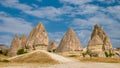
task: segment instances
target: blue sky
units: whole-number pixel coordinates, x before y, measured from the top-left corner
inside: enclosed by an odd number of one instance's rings
[[[120,0],[0,0],[0,43],[1,43],[8,45],[9,47],[14,35],[17,34],[20,36],[21,34],[25,34],[27,36],[34,26],[35,27],[38,22],[42,22],[44,25],[47,31],[49,36],[49,40],[55,40],[59,43],[61,39],[65,33],[68,29],[68,28],[72,27],[76,33],[81,42],[84,48],[87,45],[90,38],[91,33],[93,29],[93,26],[96,24],[100,25],[105,31],[110,38],[113,45],[113,47],[120,47]]]

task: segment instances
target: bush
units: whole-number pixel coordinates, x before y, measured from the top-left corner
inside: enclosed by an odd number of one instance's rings
[[[3,59],[5,60],[1,60],[0,62],[11,62],[9,60]]]
[[[109,53],[107,52],[105,52],[105,56],[108,57],[109,57]]]
[[[53,49],[53,52],[57,51],[55,50],[57,49]]]
[[[96,53],[90,53],[90,55],[89,53],[90,57],[98,57],[98,54]]]
[[[112,57],[114,55],[110,50],[109,52],[105,52],[105,56],[108,57]]]
[[[48,52],[53,52],[50,50],[48,50]]]
[[[8,51],[6,50],[0,50],[0,54],[7,56]]]
[[[82,54],[84,58],[86,54],[87,56],[87,52],[83,52]]]
[[[110,50],[109,52],[109,57],[115,56],[114,55]]]
[[[19,49],[17,52],[17,55],[23,54],[28,52],[23,49]]]
[[[56,49],[52,49],[54,50],[48,50],[48,52],[55,52]]]
[[[77,55],[70,55],[67,57],[77,57]]]

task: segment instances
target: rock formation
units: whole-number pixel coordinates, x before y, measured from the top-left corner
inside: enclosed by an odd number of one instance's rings
[[[38,25],[34,28],[33,29],[29,36],[28,35],[27,43],[26,44],[27,48],[31,50],[32,49],[47,49],[48,43],[48,35],[43,25],[41,24],[43,23],[38,23]]]
[[[5,55],[7,55],[8,49],[6,45],[2,44],[0,44],[0,54]]]
[[[106,34],[103,29],[96,24],[94,27],[94,29],[92,33],[91,38],[88,44],[87,48],[89,53],[97,53],[97,54],[101,53],[105,51],[110,51],[112,48],[112,46],[109,38]]]
[[[21,48],[25,49],[26,47],[26,43],[27,39],[24,34],[23,34],[20,39],[21,40],[21,44],[20,48]]]
[[[57,45],[56,41],[50,41],[47,49],[49,51],[54,51],[56,49]]]
[[[8,54],[9,56],[13,56],[17,55],[17,51],[19,50],[21,45],[21,40],[17,37],[19,36],[15,35],[10,47]]]
[[[72,28],[70,28],[66,34],[64,36],[61,41],[59,46],[57,47],[56,52],[70,52],[81,51],[82,49],[81,43],[80,42]]]

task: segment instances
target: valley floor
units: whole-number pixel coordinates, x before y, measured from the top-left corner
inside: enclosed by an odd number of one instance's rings
[[[120,63],[94,63],[88,62],[84,63],[80,62],[75,61],[77,62],[71,62],[59,64],[48,66],[14,66],[0,67],[3,68],[120,68]]]
[[[36,55],[37,53],[40,58],[39,52],[42,53],[49,55],[51,58],[59,62],[59,64],[49,65],[47,65],[41,66],[39,63],[35,65],[33,64],[29,64],[31,65],[28,64],[24,64],[23,62],[23,65],[19,65],[19,64],[16,66],[14,66],[14,63],[12,67],[10,63],[10,65],[6,63],[1,64],[0,62],[0,65],[2,65],[0,68],[120,68],[120,63],[102,63],[98,62],[100,63],[96,62],[82,62],[79,60],[74,59],[65,57],[55,54],[40,50],[36,50],[38,51],[33,51],[33,52],[22,55],[17,56],[7,59],[9,60],[16,59],[16,58],[20,59],[22,57],[33,55],[35,53]]]

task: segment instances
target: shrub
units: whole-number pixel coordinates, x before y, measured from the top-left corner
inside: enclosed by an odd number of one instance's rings
[[[85,53],[82,53],[82,54],[84,58],[86,54],[87,56],[87,52],[83,52]]]
[[[0,50],[0,54],[7,56],[8,51],[6,50]]]
[[[23,54],[28,52],[23,49],[19,49],[17,52],[17,55]]]
[[[109,52],[109,57],[115,56],[114,55],[110,50]]]
[[[111,57],[115,55],[110,51],[109,52],[105,52],[105,56],[107,57]]]
[[[77,57],[77,55],[70,55],[67,57]]]
[[[11,62],[9,60],[3,59],[5,60],[1,60],[0,62]]]
[[[96,53],[90,53],[90,55],[89,53],[90,57],[98,57],[98,54]]]
[[[105,52],[105,56],[108,57],[109,57],[109,53],[107,52]]]
[[[48,50],[48,52],[53,52],[50,50]]]
[[[53,52],[57,51],[55,50],[57,49],[53,49]]]
[[[52,49],[54,50],[48,50],[48,52],[55,52],[56,49]]]

